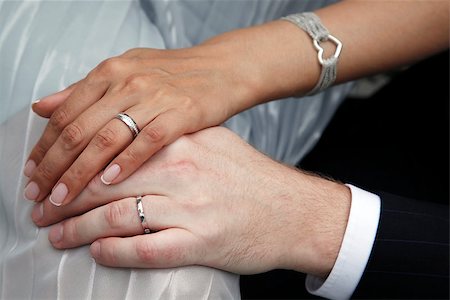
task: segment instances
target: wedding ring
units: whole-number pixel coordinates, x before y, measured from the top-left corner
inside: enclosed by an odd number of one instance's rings
[[[136,198],[136,202],[138,214],[142,226],[144,231],[144,234],[150,234],[151,232],[151,231],[148,225],[144,212],[142,201],[142,196],[137,196]]]
[[[116,115],[115,118],[122,121],[122,122],[126,124],[132,133],[133,134],[133,138],[136,138],[138,135],[140,131],[136,123],[130,116],[123,112]]]

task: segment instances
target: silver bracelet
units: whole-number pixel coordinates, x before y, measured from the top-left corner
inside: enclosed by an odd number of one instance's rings
[[[316,85],[307,95],[311,95],[322,91],[334,83],[337,73],[337,65],[339,56],[342,49],[342,42],[330,34],[328,30],[324,27],[319,18],[316,14],[307,11],[306,13],[294,14],[284,17],[281,19],[291,22],[299,27],[309,34],[313,40],[313,44],[318,53],[318,60],[321,66],[321,72],[319,80]],[[336,48],[335,52],[331,57],[324,59],[323,56],[324,49],[319,44],[329,40],[336,44]]]

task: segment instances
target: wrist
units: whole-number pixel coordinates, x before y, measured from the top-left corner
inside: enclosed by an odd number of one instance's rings
[[[222,53],[220,63],[222,65],[229,65],[232,72],[238,80],[237,84],[245,86],[247,91],[247,98],[244,103],[245,109],[258,104],[277,99],[296,95],[305,94],[313,88],[316,83],[320,73],[320,67],[316,59],[317,53],[313,46],[311,39],[307,34],[289,22],[277,20],[266,24],[233,31],[217,36],[205,42],[200,46],[215,46],[215,53]]]
[[[341,246],[348,220],[351,202],[351,194],[349,188],[344,185],[334,182],[312,175],[303,174],[298,172],[296,188],[296,198],[294,204],[299,207],[297,217],[297,227],[294,231],[290,239],[291,243],[287,245],[285,255],[286,259],[284,268],[290,269],[324,278],[328,276],[333,267],[338,255]]]

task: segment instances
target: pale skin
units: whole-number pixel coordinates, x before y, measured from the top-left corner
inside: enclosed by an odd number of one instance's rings
[[[274,161],[258,152],[229,130],[221,127],[215,127],[182,137],[156,154],[127,179],[116,185],[105,186],[97,175],[73,202],[63,207],[56,207],[46,200],[36,205],[32,214],[33,221],[40,227],[64,220],[50,229],[49,238],[54,247],[61,249],[72,248],[91,243],[91,254],[99,264],[117,267],[162,268],[190,265],[204,265],[241,274],[254,274],[277,268],[291,269],[324,277],[330,272],[338,253],[346,225],[350,206],[350,191],[346,186],[304,173]],[[145,195],[142,200],[150,229],[159,231],[145,236],[136,210],[136,199],[130,195]]]
[[[173,50],[133,49],[122,55],[102,62],[83,79],[63,91],[44,98],[33,106],[33,110],[41,116],[50,117],[48,126],[30,155],[24,173],[30,178],[24,194],[28,200],[41,201],[50,195],[53,204],[57,206],[69,204],[102,169],[107,168],[102,179],[105,184],[117,184],[124,180],[160,149],[182,135],[220,124],[235,114],[255,105],[283,97],[304,94],[315,86],[320,70],[310,37],[294,25],[285,21],[275,21],[269,23],[220,35],[192,48]],[[317,11],[324,24],[344,45],[338,67],[338,83],[410,63],[448,48],[449,28],[449,1],[344,1]],[[127,112],[137,123],[142,132],[134,141],[127,126],[113,118],[118,112]],[[326,42],[325,47],[332,48]]]
[[[68,88],[33,105],[34,112],[50,118],[49,125],[31,154],[25,173],[30,179],[24,196],[38,202],[31,216],[38,226],[45,226],[63,221],[52,227],[49,238],[55,248],[64,249],[92,243],[91,252],[96,261],[109,266],[157,268],[199,264],[243,274],[256,273],[276,268],[287,268],[324,277],[332,270],[345,231],[351,196],[348,188],[343,185],[300,172],[275,162],[256,151],[225,129],[215,128],[198,131],[219,124],[231,116],[252,106],[278,98],[305,93],[314,86],[320,71],[309,36],[292,24],[284,21],[275,21],[263,25],[226,33],[193,48],[176,50],[135,49],[102,63],[85,78]],[[442,50],[448,47],[448,1],[387,1],[345,1],[317,11],[323,22],[344,45],[338,68],[338,83],[412,62]],[[145,195],[143,202],[152,229],[161,231],[150,235],[144,235],[137,216],[134,195]],[[123,110],[135,119],[143,132],[133,142],[127,126],[112,117]],[[120,172],[113,179],[100,170],[118,165]],[[194,135],[178,137],[196,130]]]

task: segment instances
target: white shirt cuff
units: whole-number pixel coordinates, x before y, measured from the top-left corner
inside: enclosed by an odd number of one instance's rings
[[[351,185],[346,185],[350,188],[352,197],[348,222],[343,239],[342,244],[335,263],[332,270],[326,280],[310,275],[306,277],[306,289],[312,294],[326,298],[333,299],[349,299],[356,288],[363,274],[371,252],[377,231],[380,215],[380,197]]]

